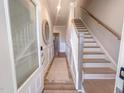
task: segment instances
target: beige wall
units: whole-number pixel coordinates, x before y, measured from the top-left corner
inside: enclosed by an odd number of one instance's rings
[[[88,3],[86,8],[95,16],[107,25],[109,26],[115,31],[119,34],[121,35],[122,30],[122,26],[124,13],[124,0],[118,0],[120,1],[116,0],[112,1],[114,0],[91,0],[91,2],[89,2],[89,5]]]
[[[75,15],[75,17],[78,18],[81,16],[81,8],[83,8],[87,5],[87,1],[89,0],[76,0]]]

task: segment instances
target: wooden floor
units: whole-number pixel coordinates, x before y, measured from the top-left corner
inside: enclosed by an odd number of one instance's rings
[[[85,73],[88,74],[115,74],[115,71],[110,68],[84,68]]]
[[[71,75],[70,75],[68,66],[66,61],[66,57],[64,57],[63,55],[59,57],[55,57],[55,58],[48,72],[48,73],[45,78],[45,85],[44,92],[42,93],[77,93],[76,89],[75,91],[74,83],[73,83]]]
[[[66,58],[64,57],[56,57],[54,60],[52,65],[46,77],[46,80],[47,78],[48,82],[52,82],[61,83],[72,82],[72,80],[69,74],[68,67],[67,68]]]
[[[86,93],[114,93],[114,90],[115,80],[85,80],[85,84],[84,82],[85,85],[84,85]]]

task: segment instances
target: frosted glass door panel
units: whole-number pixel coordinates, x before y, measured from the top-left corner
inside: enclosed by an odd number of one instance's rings
[[[37,69],[39,65],[38,58],[38,51],[37,42],[36,25],[36,8],[31,1],[32,0],[9,0],[10,14],[11,27],[12,35],[14,56],[16,72],[17,82],[18,88],[24,83],[33,72]]]

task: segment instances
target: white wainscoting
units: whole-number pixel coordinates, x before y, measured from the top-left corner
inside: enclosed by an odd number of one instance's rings
[[[43,53],[43,55],[41,61],[42,61],[41,64],[40,68],[37,69],[27,80],[18,90],[18,93],[41,93],[43,91],[44,87],[44,76],[46,73],[53,59],[54,55],[54,49],[53,45],[48,45],[48,46],[44,48]]]
[[[18,89],[18,93],[41,93],[41,92],[43,89],[43,84],[42,86],[43,82],[42,83],[43,79],[42,74],[41,70],[42,72],[41,68],[40,68],[36,70],[24,84]]]

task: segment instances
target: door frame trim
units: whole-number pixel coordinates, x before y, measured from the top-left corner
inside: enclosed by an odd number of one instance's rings
[[[35,5],[36,9],[36,14],[35,12],[36,16],[36,29],[37,37],[38,51],[38,55],[39,67],[34,71],[35,72],[30,75],[32,76],[28,76],[30,77],[23,83],[25,84],[22,84],[20,88],[17,88],[16,73],[14,59],[13,44],[12,42],[11,29],[10,15],[9,4],[9,0],[4,0],[4,6],[6,19],[7,31],[8,40],[9,46],[9,51],[10,57],[11,58],[10,61],[11,66],[10,64],[11,68],[10,74],[12,77],[12,81],[13,83],[9,85],[14,87],[12,88],[14,89],[10,89],[13,90],[13,93],[16,93],[20,91],[32,77],[34,75],[38,72],[39,72],[39,71],[41,67],[41,63],[40,50],[40,32],[39,34],[40,30],[40,21],[39,18],[40,20],[39,11],[40,8],[39,3],[41,3],[37,0],[32,0],[30,1],[34,4],[32,5]]]

